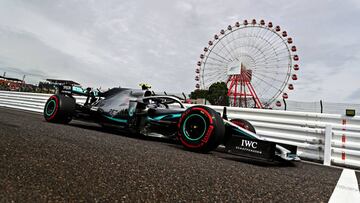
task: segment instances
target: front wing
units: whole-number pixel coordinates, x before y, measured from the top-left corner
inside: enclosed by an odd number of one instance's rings
[[[300,160],[296,154],[297,150],[296,146],[285,145],[279,144],[272,142],[263,140],[251,139],[240,137],[233,136],[225,146],[226,151],[232,154],[261,159],[269,161],[273,161],[278,157],[284,160],[289,160],[287,161],[296,160]]]
[[[289,161],[296,160],[300,160],[297,154],[297,147],[295,146],[279,143],[269,141],[264,138],[238,126],[226,120],[227,133],[230,138],[225,144],[225,150],[229,153],[237,155],[255,158],[272,161],[278,158]]]

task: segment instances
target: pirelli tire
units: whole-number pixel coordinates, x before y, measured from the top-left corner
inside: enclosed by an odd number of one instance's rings
[[[46,121],[56,123],[61,123],[65,124],[69,123],[72,119],[73,114],[75,110],[75,103],[76,103],[74,98],[64,95],[56,94],[58,95],[52,95],[47,101],[45,105],[43,114]]]
[[[249,121],[242,119],[231,119],[230,122],[238,126],[243,129],[247,130],[255,134],[256,134],[256,131],[254,127]],[[231,138],[232,136],[231,129],[226,129],[226,130],[222,145],[223,144],[226,145]]]
[[[256,131],[254,127],[249,121],[242,119],[232,119],[229,121],[236,125],[240,127],[256,134]]]
[[[182,115],[179,121],[178,126],[178,137],[182,145],[187,149],[198,152],[206,153],[217,148],[222,141],[224,137],[225,131],[225,126],[223,120],[219,114],[214,110],[208,107],[204,106],[192,106],[185,111]]]

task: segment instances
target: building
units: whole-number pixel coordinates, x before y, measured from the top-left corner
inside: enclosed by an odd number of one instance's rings
[[[21,87],[25,85],[25,82],[22,80],[16,78],[12,78],[8,77],[0,76],[0,88],[6,90],[14,91],[18,91]]]

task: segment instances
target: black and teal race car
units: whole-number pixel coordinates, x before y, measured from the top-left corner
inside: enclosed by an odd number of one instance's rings
[[[268,141],[260,136],[256,135],[255,129],[248,121],[241,119],[236,119],[228,120],[225,106],[222,116],[209,106],[197,105],[186,108],[178,98],[165,95],[159,96],[148,90],[141,90],[125,88],[112,88],[105,92],[95,91],[90,88],[84,89],[75,86],[67,85],[59,86],[59,90],[57,94],[51,96],[47,101],[44,108],[45,121],[68,124],[72,119],[95,122],[105,127],[115,128],[127,131],[134,135],[153,136],[159,136],[175,140],[182,144],[185,148],[192,151],[205,153],[214,150],[220,146],[227,152],[232,154],[268,160],[298,160],[296,153],[296,147],[292,146]],[[86,101],[82,103],[77,102],[74,95],[79,95],[86,96]]]

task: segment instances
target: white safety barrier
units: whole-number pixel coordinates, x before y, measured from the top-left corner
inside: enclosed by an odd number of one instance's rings
[[[5,107],[21,109],[25,110],[38,112],[42,113],[46,102],[47,100],[52,94],[33,93],[23,92],[1,91],[0,92],[0,106],[4,106]],[[76,96],[75,97],[78,103],[85,103],[86,97]]]
[[[255,127],[257,134],[275,142],[298,146],[298,154],[301,158],[311,160],[320,161],[327,165],[333,164],[354,167],[360,167],[360,116],[351,117],[335,114],[327,114],[299,112],[241,108],[233,107],[227,107],[228,119],[238,118],[245,119],[251,122]],[[20,109],[38,112],[43,112],[44,104],[51,94],[26,93],[18,92],[0,91],[0,106]],[[224,107],[220,106],[208,106],[221,113]],[[76,97],[78,103],[85,103],[85,97]],[[187,107],[192,105],[186,105]]]

